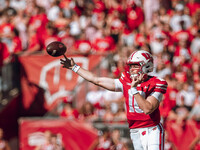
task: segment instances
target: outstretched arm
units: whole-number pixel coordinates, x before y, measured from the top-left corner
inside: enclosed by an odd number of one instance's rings
[[[73,58],[69,59],[66,56],[64,61],[62,58],[60,63],[63,65],[63,68],[66,68],[71,70],[75,72],[86,80],[94,84],[104,88],[108,90],[115,91],[115,83],[114,79],[106,77],[99,77],[94,74],[91,72],[85,69],[84,69],[79,66],[74,62]]]

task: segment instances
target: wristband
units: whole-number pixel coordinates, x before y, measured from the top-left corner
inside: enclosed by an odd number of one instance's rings
[[[134,95],[138,93],[139,93],[136,88],[137,87],[133,87],[129,90],[129,94]]]
[[[76,64],[75,64],[72,69],[73,72],[74,70],[75,74],[80,68],[80,66]]]

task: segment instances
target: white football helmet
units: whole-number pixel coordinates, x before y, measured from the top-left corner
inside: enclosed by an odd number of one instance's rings
[[[139,50],[134,52],[133,52],[128,59],[127,62],[128,65],[135,64],[136,64],[140,65],[139,73],[146,74],[153,71],[153,59],[152,55],[148,52],[144,50]]]

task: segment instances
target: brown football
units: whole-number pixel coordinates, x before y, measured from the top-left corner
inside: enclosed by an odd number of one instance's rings
[[[58,41],[53,41],[55,42],[51,42],[51,43],[47,45],[46,50],[48,54],[54,57],[57,57],[62,55],[65,54],[67,48],[66,47],[63,43]]]

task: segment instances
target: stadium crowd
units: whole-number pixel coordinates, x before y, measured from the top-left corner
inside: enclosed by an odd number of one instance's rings
[[[24,55],[32,55],[36,53],[44,53],[47,45],[53,41],[62,41],[68,48],[68,54],[73,55],[78,54],[86,57],[95,54],[99,54],[105,57],[105,62],[101,64],[102,69],[108,70],[110,76],[118,78],[121,72],[125,70],[127,57],[137,49],[143,49],[151,52],[154,58],[154,70],[152,74],[164,79],[168,82],[168,88],[167,92],[164,96],[160,109],[162,117],[162,121],[166,128],[169,123],[180,124],[183,128],[188,122],[192,120],[199,124],[200,118],[200,2],[196,0],[41,0],[0,0],[0,66],[13,61],[13,56]],[[105,91],[92,87],[87,94],[85,103],[80,110],[73,109],[70,102],[65,102],[65,109],[61,112],[60,116],[93,121],[101,117],[101,121],[117,121],[121,122],[126,121],[126,116],[122,102],[124,96]],[[196,146],[196,149],[200,149],[200,141],[198,136],[191,144],[191,150]],[[168,146],[168,150],[172,149],[173,141],[166,140]]]

